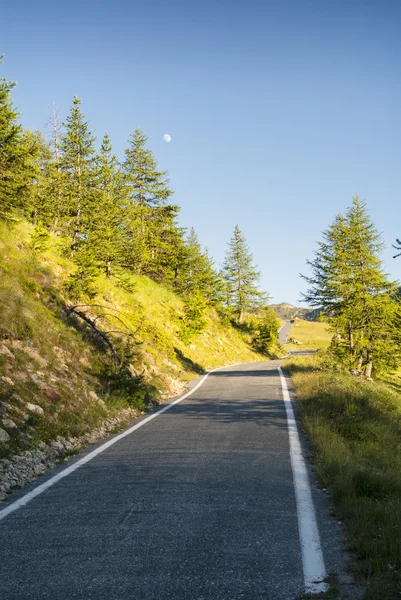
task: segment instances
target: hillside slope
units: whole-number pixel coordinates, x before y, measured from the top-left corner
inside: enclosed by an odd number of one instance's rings
[[[89,324],[68,310],[73,304],[64,289],[63,284],[73,268],[72,263],[62,256],[59,239],[51,239],[48,250],[39,252],[31,249],[31,226],[24,222],[12,228],[2,224],[0,230],[0,460],[0,494],[21,481],[17,478],[10,482],[6,475],[10,467],[6,460],[22,451],[28,459],[41,452],[50,456],[51,461],[92,441],[109,430],[126,423],[162,398],[178,395],[190,379],[213,367],[265,358],[252,351],[247,335],[220,319],[213,309],[206,316],[207,325],[204,331],[186,343],[179,337],[184,313],[182,300],[169,290],[142,276],[131,276],[121,281],[99,277],[96,283],[96,296],[76,309],[111,340],[115,351],[124,356],[129,368],[123,373],[106,343]],[[43,471],[43,464],[35,467],[37,472]]]
[[[320,313],[320,309],[313,309],[298,307],[292,305],[284,302],[279,304],[272,304],[270,305],[274,310],[278,318],[284,320],[291,320],[297,317],[308,321],[316,321]]]

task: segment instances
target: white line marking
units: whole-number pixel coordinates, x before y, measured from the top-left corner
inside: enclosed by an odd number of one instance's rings
[[[82,466],[87,463],[123,438],[127,436],[157,416],[168,410],[195,392],[204,382],[211,373],[222,369],[237,366],[235,365],[230,365],[214,369],[205,374],[196,386],[191,390],[171,403],[149,416],[130,428],[105,443],[79,460],[45,482],[23,496],[0,511],[0,521],[15,511],[24,506],[33,499],[41,494],[62,479],[66,477]]]
[[[307,593],[319,594],[328,590],[328,584],[323,581],[327,575],[322,552],[320,539],[313,502],[306,465],[303,456],[296,422],[286,380],[281,367],[278,367],[281,381],[284,402],[286,410],[289,436],[291,464],[293,476],[296,500],[299,533],[302,556],[305,589]]]

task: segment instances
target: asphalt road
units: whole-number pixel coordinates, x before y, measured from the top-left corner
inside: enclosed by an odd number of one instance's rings
[[[212,373],[199,389],[192,395],[124,438],[0,522],[0,599],[5,600],[168,600],[296,600],[303,592],[303,574],[294,489],[290,460],[286,416],[276,361],[231,367]],[[330,520],[324,498],[315,490],[326,563],[335,565],[339,554],[335,526]],[[22,496],[21,492],[10,497],[9,503]],[[40,484],[55,473],[57,469],[41,479]]]
[[[288,336],[292,325],[291,321],[286,321],[280,329],[279,332],[278,340],[280,344],[286,344],[288,340]]]

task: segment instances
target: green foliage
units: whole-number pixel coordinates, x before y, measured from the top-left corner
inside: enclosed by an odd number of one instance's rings
[[[116,156],[113,152],[111,143],[108,134],[105,134],[96,162],[95,183],[96,187],[92,205],[92,217],[88,226],[87,242],[91,248],[94,259],[99,269],[109,277],[116,266],[120,266],[124,262],[125,236],[125,217],[128,201],[128,192],[125,183],[123,173]]]
[[[184,315],[182,318],[179,335],[181,340],[187,343],[196,335],[202,332],[206,328],[207,323],[204,317],[207,307],[207,302],[203,295],[199,292],[195,292],[191,295],[186,297],[184,304]]]
[[[42,223],[38,222],[31,236],[30,248],[36,251],[42,252],[48,249],[50,242],[51,237],[48,229],[44,227]]]
[[[311,285],[303,298],[311,304],[323,308],[333,332],[332,350],[348,364],[360,370],[364,368],[367,376],[371,376],[373,365],[377,373],[384,368],[395,368],[401,360],[400,305],[395,298],[397,286],[387,280],[378,256],[383,246],[379,233],[370,220],[365,204],[355,197],[352,205],[344,216],[338,215],[329,229],[323,233],[324,241],[319,243],[319,248],[313,261],[308,263],[312,267],[313,277],[303,277]]]
[[[302,425],[313,447],[315,468],[320,484],[331,492],[337,518],[344,523],[351,551],[356,555],[358,573],[365,577],[366,588],[363,600],[390,599],[398,597],[401,587],[401,529],[398,524],[401,507],[401,459],[399,451],[401,436],[401,388],[395,389],[382,383],[368,382],[338,370],[333,371],[326,357],[289,358],[284,364],[285,369],[290,371],[296,390]]]
[[[89,129],[89,124],[85,121],[80,107],[81,103],[80,99],[76,95],[64,126],[65,130],[60,141],[61,156],[59,163],[59,167],[64,179],[62,216],[63,222],[63,231],[71,238],[71,250],[75,251],[79,240],[86,236],[93,217],[93,211],[94,207],[93,198],[95,187],[95,154],[94,143],[96,139]]]
[[[228,247],[222,272],[222,276],[225,283],[225,299],[226,305],[230,308],[238,323],[242,323],[244,316],[246,312],[252,312],[267,302],[267,295],[258,290],[257,286],[260,276],[260,274],[252,264],[252,257],[244,236],[237,225],[234,230],[233,236],[228,243]]]
[[[10,82],[0,77],[0,218],[10,218],[17,211],[21,214],[27,214],[31,206],[32,197],[34,193],[34,183],[38,175],[37,161],[39,152],[36,137],[29,132],[24,131],[18,121],[18,114],[13,105],[11,97],[11,90],[15,87],[15,83]]]
[[[207,251],[203,249],[193,228],[192,227],[185,241],[174,281],[174,288],[185,298],[191,297],[195,294],[200,294],[206,299],[209,304],[214,305],[218,304],[222,299],[223,295],[223,284],[219,276],[214,268],[213,262]]]
[[[260,315],[251,322],[251,328],[253,335],[253,345],[257,351],[262,354],[269,355],[274,345],[277,344],[278,338],[278,332],[280,327],[280,323],[277,318],[274,309],[269,307],[260,311]]]
[[[125,156],[124,169],[126,177],[126,181],[130,191],[130,195],[132,202],[140,206],[157,207],[161,205],[165,205],[172,193],[168,186],[168,181],[166,178],[167,173],[158,170],[156,161],[152,152],[145,147],[148,138],[140,129],[136,129],[130,138],[129,145],[125,152]]]
[[[64,284],[64,288],[75,300],[84,299],[93,299],[96,295],[97,291],[95,282],[99,271],[94,257],[93,250],[89,244],[85,241],[81,241],[74,256],[74,262],[76,267],[73,273],[70,274]]]

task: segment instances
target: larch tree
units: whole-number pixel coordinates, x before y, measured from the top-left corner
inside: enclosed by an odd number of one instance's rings
[[[228,244],[228,248],[222,270],[222,277],[225,283],[226,305],[230,308],[237,319],[238,323],[242,323],[245,313],[254,311],[267,301],[267,295],[258,289],[258,284],[260,277],[260,273],[253,264],[253,258],[244,236],[236,224],[233,235]]]
[[[344,217],[339,214],[329,229],[323,233],[324,241],[320,243],[314,260],[308,263],[312,269],[312,276],[303,276],[310,286],[303,298],[314,306],[320,306],[324,309],[334,334],[332,345],[335,352],[350,365],[364,371],[366,376],[370,377],[374,366],[379,370],[383,365],[394,366],[400,361],[399,328],[400,306],[396,299],[397,285],[389,281],[383,270],[380,255],[383,245],[380,234],[371,221],[364,203],[356,196]]]
[[[129,140],[129,145],[125,152],[125,158],[124,167],[127,185],[129,186],[131,200],[138,205],[152,208],[166,204],[173,192],[168,186],[167,173],[158,170],[157,163],[152,151],[145,147],[148,139],[140,129],[136,129]]]
[[[0,77],[0,218],[7,218],[16,210],[26,214],[30,213],[32,197],[36,192],[34,185],[38,176],[38,166],[37,162],[39,151],[36,136],[24,130],[18,122],[19,115],[14,107],[10,93],[16,84]]]
[[[61,212],[64,220],[64,229],[71,239],[70,247],[72,252],[76,251],[79,241],[84,239],[88,226],[92,217],[93,197],[95,186],[95,149],[94,145],[96,138],[90,130],[89,125],[85,120],[81,110],[81,101],[76,95],[64,126],[64,131],[60,141],[60,148],[61,154],[59,163],[62,172],[65,177],[64,200]]]
[[[126,183],[130,199],[129,219],[131,235],[130,254],[127,258],[137,272],[147,274],[152,277],[160,280],[171,279],[177,258],[175,249],[175,245],[180,243],[182,236],[176,223],[179,207],[167,203],[173,193],[168,184],[167,173],[158,169],[157,163],[152,151],[146,148],[147,138],[140,129],[136,129],[130,139],[129,145],[125,152],[125,160],[123,165]]]
[[[61,168],[61,140],[63,127],[57,106],[53,103],[51,111],[51,115],[46,124],[46,134],[47,148],[42,147],[41,159],[44,176],[40,192],[40,201],[36,209],[39,218],[49,229],[52,233],[60,233],[59,226],[59,221],[62,220],[63,213],[67,208],[64,197],[68,195],[67,185],[68,181],[68,171]]]
[[[202,248],[194,228],[191,228],[185,242],[180,262],[177,266],[176,275],[174,283],[176,290],[184,297],[189,297],[199,292],[206,300],[210,304],[215,304],[222,300],[222,282],[214,266],[213,261],[206,250]]]
[[[109,137],[107,133],[103,137],[101,147],[95,161],[95,191],[92,205],[91,218],[88,228],[87,244],[92,248],[93,256],[100,270],[110,277],[113,267],[122,266],[125,244],[125,214],[127,210],[128,196],[122,169],[115,154]]]

